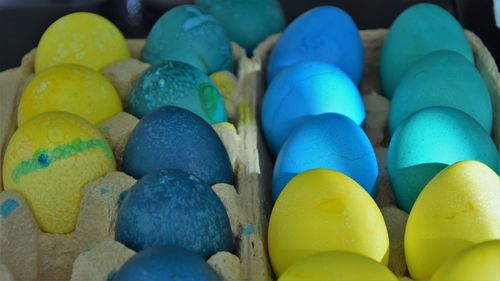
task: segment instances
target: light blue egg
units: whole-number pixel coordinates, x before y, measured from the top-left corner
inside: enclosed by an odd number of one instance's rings
[[[341,9],[333,6],[323,6],[309,10],[294,20],[285,30],[273,48],[270,55],[267,67],[267,81],[270,82],[280,72],[288,66],[299,62],[313,60],[328,62],[335,65],[345,72],[355,84],[359,84],[363,75],[364,57],[362,44],[358,30],[350,15]]]
[[[299,63],[289,67],[280,73],[270,84],[265,94],[262,105],[262,129],[268,146],[274,155],[277,155],[289,134],[298,126],[317,115],[325,113],[340,113],[350,118],[358,125],[362,125],[365,119],[365,111],[361,96],[356,86],[345,73],[335,66],[324,62],[311,61]]]
[[[474,60],[472,50],[461,25],[452,15],[442,8],[433,4],[424,3],[412,6],[399,15],[393,23],[385,39],[381,53],[380,66],[380,73],[382,92],[387,97],[391,99],[399,82],[409,68],[424,56],[434,51],[443,49],[456,51],[462,55],[473,64]]]
[[[171,60],[181,61],[193,65],[208,74],[221,70],[232,70],[232,65],[233,59],[229,40],[223,29],[220,25],[212,16],[201,11],[198,7],[191,5],[182,5],[174,8],[165,13],[154,25],[147,38],[142,55],[143,60],[151,64],[156,64],[164,61]]]
[[[352,178],[374,197],[377,190],[378,167],[373,148],[368,138],[361,128],[350,119],[342,115],[334,113],[327,113],[316,116],[292,132],[280,151],[274,167],[272,182],[272,191],[273,199],[276,200],[284,187],[294,176],[304,171],[317,168],[324,168],[340,172]]]
[[[464,112],[448,107],[429,107],[414,114],[401,125],[393,135],[389,145],[387,165],[390,181],[398,202],[398,206],[409,213],[417,197],[428,182],[440,171],[446,167],[462,160],[476,160],[482,162],[495,171],[498,171],[498,152],[494,143],[487,132],[472,118]]]

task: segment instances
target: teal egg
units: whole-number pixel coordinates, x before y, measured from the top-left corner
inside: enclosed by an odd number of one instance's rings
[[[489,166],[493,171],[498,171],[498,151],[493,141],[485,130],[469,115],[459,110],[448,107],[429,107],[414,114],[401,125],[395,132],[390,141],[388,152],[387,166],[391,185],[396,197],[399,207],[408,212],[410,211],[417,197],[428,182],[439,172],[446,167],[462,160],[477,160]]]
[[[462,111],[468,114],[473,118],[489,133],[492,129],[493,116],[491,99],[486,85],[477,69],[463,56],[453,51],[441,50],[429,54],[423,58],[409,69],[397,87],[392,100],[389,115],[389,128],[391,135],[409,116],[422,109],[434,106],[448,106]]]
[[[230,39],[246,49],[247,53],[251,53],[255,47],[269,36],[282,30],[285,26],[285,19],[279,1],[275,0],[259,0],[245,1],[223,0],[198,0],[196,3],[204,10],[216,18],[223,27]]]
[[[450,13],[436,5],[424,3],[415,5],[407,9],[397,17],[391,26],[389,31],[385,39],[381,53],[380,66],[380,75],[383,94],[391,99],[400,80],[408,69],[416,62],[426,55],[434,51],[444,49],[456,51],[461,54],[468,60],[473,63],[474,61],[472,50],[461,25]]]

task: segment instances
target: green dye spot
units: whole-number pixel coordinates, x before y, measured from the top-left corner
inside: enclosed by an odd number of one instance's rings
[[[254,228],[253,224],[248,224],[248,225],[244,227],[242,232],[243,236],[245,236],[252,235],[254,232]]]
[[[50,150],[42,149],[36,150],[32,157],[19,163],[12,172],[12,178],[15,183],[19,183],[21,177],[49,167],[51,163],[71,157],[79,153],[93,149],[99,149],[103,151],[108,158],[113,159],[113,155],[108,143],[103,139],[93,139],[84,141],[80,139],[77,139],[70,143],[58,146]]]
[[[109,193],[109,189],[104,187],[100,188],[100,192],[102,196],[103,195]]]
[[[201,103],[202,110],[203,110],[206,116],[209,120],[211,124],[214,123],[214,120],[217,109],[218,103],[218,94],[217,90],[214,86],[209,83],[201,83],[199,87],[199,96]]]

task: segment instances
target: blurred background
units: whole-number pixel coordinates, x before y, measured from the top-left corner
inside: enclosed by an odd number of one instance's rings
[[[0,0],[0,71],[19,65],[23,55],[36,46],[43,32],[53,21],[66,14],[78,11],[88,11],[100,14],[114,22],[127,38],[145,38],[154,22],[166,11],[177,5],[188,4],[195,1],[177,0]],[[465,28],[471,30],[480,37],[493,55],[498,64],[500,57],[500,30],[495,26],[493,0],[438,0],[432,1],[400,0],[280,0],[288,23],[296,17],[310,8],[321,5],[334,5],[342,8],[351,14],[360,29],[388,28],[397,15],[407,7],[420,2],[429,2],[439,5],[447,10],[457,18]]]

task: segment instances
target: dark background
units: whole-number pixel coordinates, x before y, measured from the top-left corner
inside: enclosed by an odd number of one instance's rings
[[[149,30],[156,20],[167,10],[173,6],[193,2],[185,0],[0,0],[0,71],[19,65],[22,56],[35,47],[44,31],[53,21],[66,14],[77,11],[88,11],[101,14],[114,22],[127,38],[145,38]],[[430,2],[441,6],[454,15],[464,27],[473,31],[480,37],[498,62],[500,58],[500,30],[495,26],[493,10],[493,0],[431,0],[427,1],[407,0],[291,0],[280,0],[288,23],[307,9],[320,5],[333,5],[343,8],[352,16],[360,29],[383,28],[388,28],[397,15],[407,7],[420,2]]]

